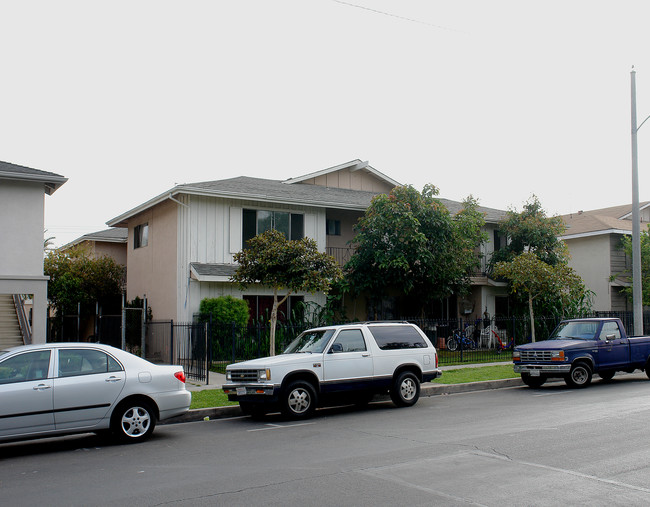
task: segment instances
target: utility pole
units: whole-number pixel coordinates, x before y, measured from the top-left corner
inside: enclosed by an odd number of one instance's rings
[[[638,176],[637,132],[641,126],[637,127],[636,100],[636,73],[633,66],[631,73],[631,124],[632,146],[632,217],[633,224],[632,235],[633,290],[633,306],[634,328],[634,335],[639,336],[643,335],[643,315],[642,292],[641,261],[640,234],[640,220],[639,199]],[[645,119],[641,124],[645,123]]]

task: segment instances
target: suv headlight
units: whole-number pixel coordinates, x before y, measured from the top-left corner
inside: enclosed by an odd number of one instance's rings
[[[266,369],[258,371],[258,379],[261,381],[270,381],[271,379],[271,372],[269,368]]]
[[[228,381],[232,381],[232,374],[230,370],[227,370],[226,373],[226,380]]]

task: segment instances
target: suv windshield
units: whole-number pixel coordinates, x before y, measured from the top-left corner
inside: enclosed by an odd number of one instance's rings
[[[590,340],[594,339],[599,323],[595,322],[584,321],[582,322],[566,322],[560,323],[551,336],[550,339],[560,340],[563,339],[571,339]]]
[[[284,350],[283,354],[298,353],[322,353],[327,345],[334,332],[333,328],[324,330],[309,330],[302,333],[290,343],[290,345]]]

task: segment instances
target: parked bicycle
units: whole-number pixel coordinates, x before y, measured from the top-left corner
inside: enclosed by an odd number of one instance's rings
[[[466,336],[465,332],[458,329],[453,331],[453,335],[447,338],[446,345],[447,349],[452,352],[460,349],[461,350],[476,349],[477,345],[475,341],[467,336]]]

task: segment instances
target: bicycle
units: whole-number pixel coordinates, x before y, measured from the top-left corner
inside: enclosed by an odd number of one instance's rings
[[[463,350],[472,349],[476,349],[477,346],[474,340],[466,336],[464,332],[457,329],[453,331],[453,335],[447,338],[446,342],[446,346],[449,351],[455,351],[459,349]]]

